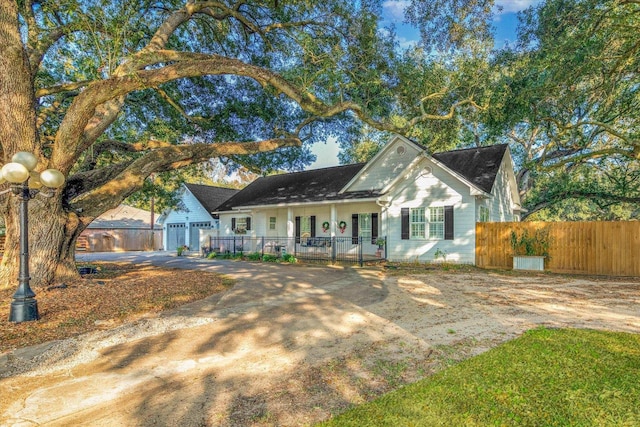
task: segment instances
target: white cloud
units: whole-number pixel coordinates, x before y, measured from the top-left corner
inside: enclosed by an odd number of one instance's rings
[[[385,14],[390,20],[402,22],[404,19],[404,12],[409,4],[409,0],[388,0],[383,2],[383,7]]]
[[[529,6],[536,5],[542,1],[540,0],[496,0],[495,3],[496,6],[501,6],[502,8],[501,13],[512,13],[521,11],[529,7]]]

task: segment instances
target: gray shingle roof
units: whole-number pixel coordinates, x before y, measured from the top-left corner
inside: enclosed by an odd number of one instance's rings
[[[213,186],[194,184],[184,184],[208,212],[214,211],[220,205],[239,192],[239,190]]]
[[[366,164],[356,164],[290,173],[259,178],[212,211],[222,212],[231,210],[238,207],[243,207],[341,200],[354,200],[368,198],[374,198],[380,196],[379,190],[349,192],[339,193],[344,187]],[[485,147],[465,149],[433,154],[432,157],[439,161],[484,191],[490,192],[506,149],[507,144]]]
[[[258,179],[246,187],[239,193],[220,206],[217,211],[227,211],[240,206],[251,206],[311,202],[350,199],[373,198],[380,194],[376,191],[365,191],[351,192],[340,194],[340,190],[364,167],[364,163],[304,171],[264,177]]]
[[[491,192],[496,176],[508,145],[506,144],[500,144],[483,147],[477,147],[432,154],[432,157],[446,165],[447,167],[461,175],[479,188],[488,193]]]

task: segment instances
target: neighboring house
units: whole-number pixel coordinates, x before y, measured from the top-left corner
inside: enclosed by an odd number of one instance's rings
[[[170,211],[161,217],[160,221],[163,229],[163,247],[167,250],[174,250],[179,246],[186,246],[195,251],[200,251],[199,242],[200,230],[218,229],[218,219],[211,214],[218,206],[238,192],[238,190],[212,186],[193,184],[184,184],[181,196],[181,207]]]
[[[158,250],[162,244],[161,237],[162,231],[155,220],[153,229],[151,226],[152,212],[125,205],[120,205],[116,208],[109,210],[98,217],[82,232],[77,241],[76,249],[94,252],[149,250]]]
[[[302,244],[309,238],[351,237],[354,242],[361,236],[365,253],[375,253],[378,238],[386,238],[387,258],[391,260],[434,260],[437,254],[445,254],[448,262],[475,263],[475,225],[477,221],[518,221],[521,208],[510,152],[507,144],[430,154],[421,146],[403,137],[396,136],[367,164],[358,164],[263,177],[258,179],[211,211],[220,217],[219,237],[229,236],[265,238],[288,237],[288,246]],[[288,252],[298,249],[287,247]]]

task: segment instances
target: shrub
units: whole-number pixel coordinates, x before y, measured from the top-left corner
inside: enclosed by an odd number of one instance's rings
[[[296,263],[297,261],[297,260],[293,255],[289,254],[285,254],[282,258],[283,262],[292,263]]]
[[[277,256],[270,254],[264,254],[262,258],[263,261],[266,262],[277,262],[278,259]]]
[[[254,252],[246,255],[247,260],[252,261],[260,261],[262,257],[260,253],[258,252]]]
[[[216,258],[217,254],[218,253],[211,251],[213,252],[211,252],[207,255],[207,259],[212,259]]]
[[[511,245],[513,250],[513,254],[517,256],[540,256],[549,257],[549,249],[550,243],[549,230],[546,228],[537,230],[532,234],[526,229],[519,235],[514,231],[511,232]]]

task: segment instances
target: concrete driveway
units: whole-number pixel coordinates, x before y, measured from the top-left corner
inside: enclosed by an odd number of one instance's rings
[[[163,253],[129,253],[121,254],[81,254],[80,260],[119,260],[220,272],[239,280],[229,292],[193,303],[159,316],[69,340],[15,352],[0,358],[0,425],[86,425],[97,426],[148,425],[187,426],[216,425],[302,425],[313,423],[441,368],[445,364],[482,352],[535,326],[592,327],[640,333],[640,284],[638,280],[594,281],[556,276],[517,276],[483,272],[430,272],[415,276],[386,276],[376,269],[286,265],[203,260]]]

